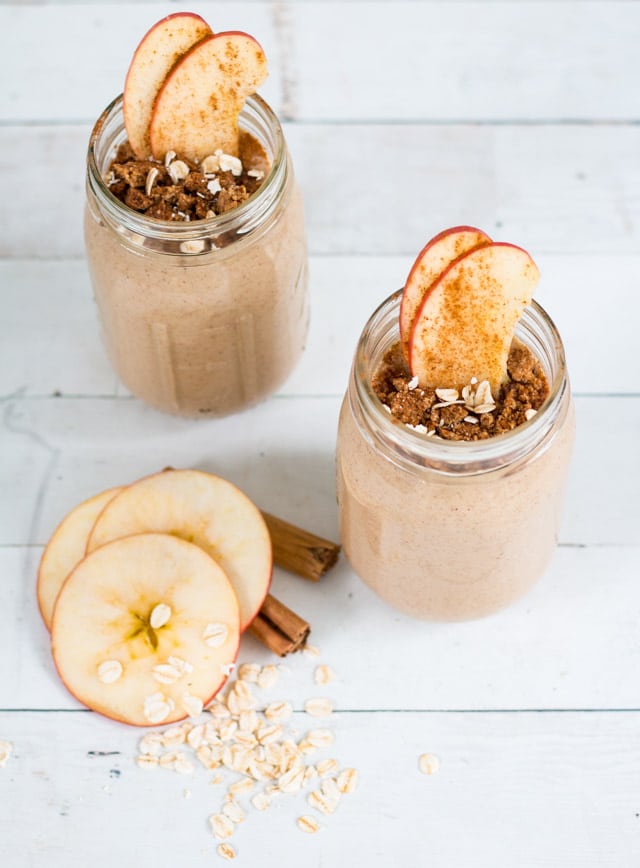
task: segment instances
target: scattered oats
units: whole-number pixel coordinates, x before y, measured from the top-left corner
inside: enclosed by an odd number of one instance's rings
[[[461,396],[465,403],[472,408],[473,406],[473,394],[469,385],[462,387]]]
[[[344,768],[337,777],[337,786],[340,792],[344,794],[349,794],[355,791],[358,781],[358,771],[354,768]]]
[[[171,607],[164,603],[158,603],[153,609],[150,614],[149,623],[153,629],[158,629],[167,624],[171,617],[172,613]]]
[[[493,403],[488,404],[476,405],[473,411],[480,415],[493,412],[496,408],[496,405]]]
[[[153,667],[152,674],[155,680],[166,685],[171,684],[178,680],[182,675],[179,669],[168,663],[162,663]]]
[[[435,775],[439,770],[439,760],[437,756],[428,753],[424,753],[419,758],[419,770],[426,775]]]
[[[242,174],[243,169],[241,160],[234,156],[223,153],[219,154],[219,167],[221,171],[231,171],[232,175],[237,177]]]
[[[247,172],[247,176],[254,178],[257,180],[262,180],[264,177],[264,171],[256,169],[252,169]]]
[[[492,394],[490,384],[488,380],[484,380],[478,384],[475,391],[474,402],[476,407],[487,404],[495,404]]]
[[[166,729],[161,735],[163,747],[174,747],[184,743],[186,739],[186,734],[183,728],[179,726]]]
[[[237,743],[247,749],[251,749],[255,747],[258,743],[255,735],[251,732],[246,732],[239,729],[236,733],[235,738]]]
[[[257,682],[259,687],[262,689],[269,689],[275,685],[279,677],[279,671],[276,665],[268,665],[263,667],[258,676]]]
[[[188,662],[182,658],[175,656],[169,656],[167,662],[172,666],[178,670],[182,674],[189,674],[193,672],[193,665]]]
[[[173,767],[175,771],[181,774],[192,774],[194,771],[194,765],[184,752],[176,752],[176,756],[174,762]]]
[[[319,657],[321,652],[319,648],[313,645],[306,643],[302,650],[305,655],[313,657]]]
[[[278,778],[278,786],[281,791],[285,793],[292,793],[297,792],[302,788],[304,779],[304,770],[295,767]]]
[[[213,195],[221,191],[222,187],[218,179],[217,178],[212,180],[207,183],[207,188],[209,192]]]
[[[435,389],[435,393],[436,395],[444,405],[456,402],[458,401],[459,395],[458,391],[455,389]]]
[[[205,240],[201,239],[192,239],[181,242],[180,247],[181,252],[189,254],[196,254],[202,252],[206,246]]]
[[[255,709],[246,709],[248,710],[241,711],[238,720],[239,730],[245,733],[254,733],[259,725],[259,719]]]
[[[292,705],[288,702],[284,701],[280,701],[269,704],[264,710],[264,716],[271,721],[282,722],[289,719],[291,717],[293,710]]]
[[[232,720],[228,720],[223,722],[219,729],[219,737],[222,742],[226,742],[230,741],[234,738],[238,728],[237,722]]]
[[[215,217],[217,216],[215,212],[215,211],[211,210],[208,210],[205,216],[206,219],[210,219]],[[212,241],[210,246],[215,247],[215,246]]]
[[[197,717],[203,710],[204,704],[201,698],[193,695],[188,691],[185,691],[182,697],[182,701],[181,702],[183,710],[185,710],[190,717]]]
[[[530,408],[525,411],[525,419],[528,421],[532,419],[537,413],[537,409]]]
[[[315,766],[310,764],[304,768],[303,782],[303,786],[305,786],[311,781],[318,777],[318,772]]]
[[[142,754],[154,756],[158,756],[161,752],[163,745],[163,739],[161,733],[146,733],[141,739],[139,743],[139,749]]]
[[[247,777],[244,777],[230,785],[229,790],[234,796],[245,795],[253,791],[255,784],[251,778]]]
[[[120,661],[116,660],[105,660],[97,668],[98,679],[104,684],[111,684],[118,680],[122,675],[123,671],[123,667]]]
[[[279,741],[283,734],[283,730],[282,726],[278,724],[272,725],[264,725],[258,728],[256,735],[260,743],[266,745],[276,741]]]
[[[218,785],[222,783],[223,783],[224,778],[220,775],[219,774],[215,776],[210,780],[210,784],[214,785]]]
[[[336,775],[339,769],[339,764],[337,760],[333,758],[328,758],[317,763],[317,771],[321,778],[322,777]]]
[[[159,765],[163,768],[171,770],[175,769],[175,763],[178,756],[178,751],[171,751],[163,754],[159,759]]]
[[[257,683],[261,668],[259,664],[253,663],[244,663],[240,665],[238,672],[238,679],[244,681],[251,683]]]
[[[303,831],[309,834],[316,833],[320,828],[318,823],[314,817],[309,815],[301,815],[296,821],[299,828]]]
[[[162,693],[159,692],[148,696],[144,699],[144,716],[150,723],[155,724],[160,723],[168,717],[173,709],[174,705],[173,701]]]
[[[166,168],[170,167],[169,166],[176,157],[176,152],[172,150],[170,150],[166,152],[164,163]]]
[[[217,848],[217,852],[219,856],[226,860],[230,861],[236,858],[236,852],[234,848],[231,844],[225,843],[221,843]]]
[[[306,713],[314,717],[329,717],[333,713],[334,707],[333,703],[328,698],[322,697],[311,699],[306,701],[304,707]]]
[[[203,632],[203,640],[208,646],[213,648],[220,647],[224,644],[228,636],[228,629],[227,625],[220,623],[208,623]]]
[[[204,726],[204,740],[211,745],[217,745],[221,744],[221,740],[219,737],[219,730],[220,722],[207,722]]]
[[[276,784],[268,784],[265,788],[265,793],[270,797],[279,795],[281,792],[279,788]]]
[[[234,823],[238,824],[244,821],[245,817],[244,813],[239,805],[232,796],[230,800],[226,801],[222,809],[222,813]]]
[[[327,729],[316,729],[308,732],[305,741],[314,747],[321,748],[331,745],[334,739],[333,733]]]
[[[206,708],[207,712],[213,716],[217,721],[229,719],[231,715],[229,710],[223,703],[216,699]]]
[[[478,424],[479,421],[477,417],[466,415],[463,419],[464,422],[467,422],[473,424]]]
[[[147,197],[150,196],[153,186],[159,174],[158,168],[152,167],[149,171],[147,175],[145,186],[145,192]]]
[[[260,811],[263,811],[269,808],[271,804],[271,800],[268,794],[263,791],[259,791],[251,800],[251,802],[256,809]]]
[[[418,377],[414,376],[409,382],[407,386],[408,390],[411,391],[415,390],[417,388],[419,384]]]
[[[319,790],[314,790],[309,795],[307,800],[310,806],[318,810],[326,815],[330,815],[335,811],[336,803],[330,799],[329,799]]]
[[[335,779],[331,777],[324,779],[321,784],[320,790],[327,799],[336,803],[341,799],[341,791]]]
[[[444,407],[449,407],[455,405],[461,405],[465,403],[463,399],[447,402],[443,402],[437,403],[433,405],[432,409],[438,409]]]
[[[235,663],[230,663],[226,664],[222,664],[220,668],[223,675],[228,676],[234,671],[235,667]]]
[[[233,834],[234,828],[232,821],[225,815],[221,813],[218,813],[210,816],[209,820],[214,836],[219,839],[223,839],[229,837]]]
[[[187,736],[187,741],[191,748],[195,751],[201,746],[206,739],[204,735],[205,729],[205,725],[201,724],[192,729]]]
[[[218,155],[214,154],[205,157],[201,162],[199,167],[201,172],[204,174],[215,174],[220,168]]]
[[[335,679],[336,674],[330,666],[326,665],[321,665],[316,668],[314,674],[314,680],[317,685],[326,685]]]
[[[137,765],[142,768],[154,768],[158,767],[159,763],[158,757],[153,755],[147,754],[140,754],[136,759]]]
[[[317,750],[317,746],[307,739],[302,739],[298,744],[298,748],[301,754],[305,755],[308,754],[313,753]]]
[[[170,176],[174,184],[176,184],[187,177],[189,173],[189,167],[184,161],[175,159],[167,167]]]
[[[183,791],[183,798],[186,799],[190,799],[192,795],[192,793],[190,789],[186,788]]]

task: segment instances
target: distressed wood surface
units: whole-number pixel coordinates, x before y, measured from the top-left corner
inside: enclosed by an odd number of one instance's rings
[[[640,390],[636,345],[640,310],[640,185],[637,83],[640,73],[640,3],[621,0],[471,0],[467,2],[318,2],[229,2],[193,4],[217,29],[245,29],[260,38],[271,63],[264,94],[282,118],[305,200],[311,259],[311,327],[305,357],[276,397],[233,418],[194,423],[162,416],[129,396],[109,367],[102,349],[83,254],[81,229],[86,141],[94,118],[119,90],[135,43],[156,19],[181,7],[174,3],[8,3],[0,6],[0,287],[0,583],[0,738],[14,742],[15,751],[0,774],[0,863],[7,868],[110,868],[142,860],[160,868],[217,864],[207,816],[219,807],[223,791],[205,774],[146,773],[134,765],[138,733],[81,709],[57,678],[35,599],[35,575],[46,538],[69,507],[97,491],[172,464],[212,470],[234,481],[263,507],[332,539],[338,537],[333,451],[339,407],[357,337],[374,306],[402,284],[417,252],[431,235],[448,225],[471,223],[530,250],[543,272],[538,297],[557,323],[565,343],[577,410],[577,439],[559,548],[547,573],[527,597],[501,614],[466,624],[425,624],[391,611],[358,580],[344,559],[319,585],[311,585],[277,570],[273,590],[313,623],[312,639],[339,677],[321,691],[311,681],[315,662],[301,656],[288,660],[273,697],[293,701],[296,729],[309,725],[301,710],[306,699],[321,692],[336,700],[334,756],[360,770],[360,785],[316,836],[304,836],[294,823],[309,806],[294,797],[263,814],[253,811],[234,837],[240,865],[339,867],[351,863],[357,840],[357,864],[495,868],[636,868],[640,861],[640,644],[640,531]],[[428,779],[417,771],[417,757],[426,750],[440,756],[441,773]],[[247,636],[239,659],[272,662],[267,652]]]

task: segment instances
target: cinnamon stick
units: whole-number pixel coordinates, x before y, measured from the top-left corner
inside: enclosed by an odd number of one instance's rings
[[[339,545],[302,529],[264,511],[262,514],[270,533],[275,562],[281,567],[311,581],[318,581],[337,561],[341,549]]]
[[[310,624],[270,594],[266,598],[258,614],[251,624],[249,629],[251,633],[277,655],[284,656],[302,648],[310,632]]]

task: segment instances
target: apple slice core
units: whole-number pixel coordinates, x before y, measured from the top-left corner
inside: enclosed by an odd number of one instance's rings
[[[50,630],[56,599],[65,580],[77,563],[84,558],[88,537],[98,516],[107,503],[115,497],[122,489],[118,487],[107,490],[81,503],[69,512],[56,528],[45,548],[39,565],[37,581],[37,596],[39,608],[46,626]]]
[[[422,388],[432,387],[461,389],[475,377],[479,381],[488,380],[495,398],[506,376],[506,365],[515,327],[524,309],[530,302],[539,278],[538,269],[528,253],[517,246],[503,243],[492,243],[474,249],[456,259],[429,289],[415,318],[409,346],[410,368]]]
[[[457,257],[480,245],[491,243],[491,238],[480,230],[469,226],[457,226],[439,233],[427,243],[416,259],[405,284],[400,307],[400,331],[402,348],[406,360],[409,361],[409,342],[416,315],[425,296],[431,286]]]
[[[99,516],[88,540],[88,552],[114,539],[136,533],[151,532],[168,533],[198,545],[219,563],[231,582],[239,601],[241,629],[245,629],[257,614],[268,591],[272,572],[272,552],[269,532],[258,508],[233,484],[217,476],[196,470],[166,470],[133,483],[112,500]]]
[[[126,77],[123,98],[123,114],[129,143],[138,159],[148,159],[151,155],[149,132],[154,102],[161,87],[171,69],[190,48],[212,33],[210,26],[198,15],[183,12],[170,15],[155,24],[142,39],[134,54]]]
[[[52,624],[52,648],[54,661],[63,682],[79,701],[105,716],[137,726],[172,723],[200,710],[220,689],[237,654],[239,639],[238,607],[235,594],[222,569],[198,546],[165,534],[140,534],[108,543],[87,556],[70,574],[58,597]]]

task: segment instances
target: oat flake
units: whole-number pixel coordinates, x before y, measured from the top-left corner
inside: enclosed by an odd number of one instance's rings
[[[123,667],[121,662],[117,660],[106,660],[99,664],[97,671],[99,680],[104,684],[111,684],[118,680],[123,675]]]
[[[225,643],[228,635],[228,628],[226,624],[220,623],[208,623],[203,632],[203,640],[208,646],[213,648],[220,647]]]
[[[229,837],[233,834],[234,828],[232,821],[225,815],[221,813],[218,813],[211,816],[209,819],[212,830],[216,838],[221,839]]]
[[[217,852],[220,856],[226,860],[230,861],[236,858],[236,852],[232,845],[227,843],[221,843],[217,848]]]
[[[303,831],[309,834],[316,833],[320,828],[318,823],[314,817],[310,815],[301,815],[296,821],[299,828]]]
[[[316,717],[329,717],[333,713],[334,707],[333,703],[329,699],[322,697],[308,700],[304,706],[305,712],[311,716]]]
[[[419,770],[426,775],[435,775],[439,770],[439,760],[437,756],[429,753],[424,753],[419,758]]]
[[[153,609],[150,614],[149,623],[153,629],[158,629],[166,625],[170,619],[172,614],[171,607],[164,603],[158,603]]]
[[[314,675],[314,680],[317,685],[326,685],[335,679],[336,674],[330,666],[326,665],[321,665],[316,668]]]

